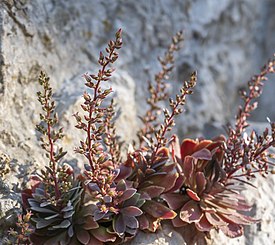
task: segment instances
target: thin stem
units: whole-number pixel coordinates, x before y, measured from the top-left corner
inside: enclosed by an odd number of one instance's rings
[[[47,119],[47,135],[50,147],[50,152],[49,150],[50,156],[50,163],[52,163],[52,176],[54,181],[55,193],[56,200],[58,200],[60,198],[60,194],[58,186],[58,184],[56,176],[56,162],[54,154],[54,146],[51,134],[51,126],[49,122],[51,114],[50,110],[48,110],[47,113],[46,117]],[[47,98],[46,100],[45,107],[49,107],[49,103]]]
[[[94,89],[94,95],[93,100],[90,105],[89,112],[89,120],[87,129],[88,141],[88,157],[89,163],[93,172],[95,169],[95,168],[93,164],[92,157],[93,154],[92,149],[91,129],[92,121],[92,114],[94,110],[95,104],[96,99],[97,101],[97,95],[100,83],[101,83],[102,79],[102,76],[101,78],[100,77],[97,81],[97,83]],[[103,76],[104,73],[106,68],[109,64],[115,48],[114,48],[110,51],[109,56],[106,62],[103,66],[101,71],[100,72],[102,75]]]

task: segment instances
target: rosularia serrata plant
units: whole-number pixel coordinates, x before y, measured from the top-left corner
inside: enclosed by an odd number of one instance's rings
[[[269,61],[259,74],[253,77],[248,84],[248,90],[241,93],[244,103],[239,109],[235,124],[227,127],[225,136],[220,135],[212,139],[184,139],[180,144],[177,135],[172,135],[171,131],[175,124],[175,117],[182,113],[187,97],[192,94],[197,82],[196,72],[191,73],[189,81],[184,81],[178,94],[169,99],[167,84],[167,80],[174,66],[174,53],[179,50],[183,38],[182,33],[177,33],[163,58],[159,58],[162,69],[148,85],[150,95],[147,101],[148,109],[141,118],[142,126],[137,132],[138,141],[129,146],[126,155],[122,149],[123,143],[116,134],[114,100],[110,99],[113,89],[107,85],[114,71],[113,65],[119,56],[117,52],[122,46],[122,30],[116,33],[115,39],[110,41],[104,53],[100,52],[98,63],[100,68],[96,74],[87,73],[83,75],[87,89],[83,95],[82,112],[74,114],[77,129],[82,130],[84,136],[75,152],[84,156],[83,171],[76,177],[75,170],[61,160],[66,154],[58,142],[64,134],[62,129],[56,129],[58,117],[55,111],[55,103],[52,99],[52,89],[46,74],[41,72],[39,82],[43,88],[38,94],[38,99],[42,106],[41,122],[36,128],[41,134],[41,144],[46,153],[49,163],[44,170],[31,177],[28,184],[29,188],[22,191],[23,216],[17,226],[18,230],[11,229],[9,232],[11,241],[27,244],[87,244],[91,245],[112,244],[121,244],[135,237],[139,231],[157,232],[163,221],[170,222],[176,228],[187,229],[191,227],[204,236],[209,236],[211,229],[220,230],[229,237],[237,237],[243,235],[243,226],[252,224],[259,221],[243,212],[251,209],[241,192],[246,185],[254,185],[250,182],[258,173],[264,176],[270,172],[273,165],[273,155],[267,151],[275,145],[275,123],[270,122],[270,130],[266,129],[261,135],[252,130],[249,136],[245,131],[248,126],[247,119],[257,106],[255,100],[261,95],[266,75],[274,72],[275,60]],[[160,104],[168,99],[170,109],[161,109]],[[164,116],[159,116],[162,110]],[[188,241],[185,233],[184,238]]]

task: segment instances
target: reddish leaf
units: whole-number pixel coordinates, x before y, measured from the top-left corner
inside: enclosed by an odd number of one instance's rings
[[[183,186],[185,179],[186,178],[182,175],[180,175],[177,179],[174,186],[168,191],[171,193],[178,190]]]
[[[260,222],[260,220],[257,220],[245,215],[243,215],[239,213],[235,213],[233,214],[226,215],[224,214],[219,214],[222,218],[224,220],[228,223],[235,223],[241,225],[250,225],[254,223]]]
[[[87,218],[85,220],[85,224],[83,226],[84,229],[87,230],[94,229],[99,227],[98,223],[95,221],[94,221],[92,217]]]
[[[131,174],[132,172],[132,168],[124,165],[120,165],[119,169],[120,167],[120,170],[119,175],[116,177],[115,181],[117,182],[123,179],[127,179]]]
[[[194,160],[196,159],[192,158],[194,157],[188,156],[186,157],[185,158],[183,164],[183,171],[184,177],[190,181],[189,178],[190,180],[193,174],[194,168]]]
[[[183,139],[183,143],[182,141],[180,152],[181,150],[181,159],[184,160],[186,156],[188,156],[192,155],[197,144],[197,142],[193,140],[189,139],[185,139],[184,141]]]
[[[138,219],[137,217],[139,224],[139,229],[144,230],[148,229],[149,227],[149,222],[145,214],[140,215],[142,216],[138,216]]]
[[[26,189],[22,191],[21,194],[22,201],[23,205],[23,207],[25,210],[30,207],[29,202],[28,204],[28,199],[31,198],[32,198],[32,190],[30,189]]]
[[[102,242],[98,240],[94,237],[91,235],[90,238],[90,240],[88,244],[86,245],[103,245],[103,242]],[[75,243],[71,244],[73,245]]]
[[[143,187],[141,191],[140,189],[141,192],[145,192],[152,198],[157,197],[164,192],[165,188],[161,186],[157,186],[153,185],[154,186],[149,186],[144,188]]]
[[[181,227],[186,225],[189,224],[181,220],[179,216],[176,216],[172,221],[173,226],[176,227]]]
[[[119,191],[125,191],[127,187],[126,184],[125,180],[121,179],[123,180],[121,180],[117,183],[116,190]]]
[[[147,181],[151,183],[151,185],[162,187],[166,188],[165,189],[164,192],[165,192],[171,189],[174,185],[178,177],[179,176],[177,172],[171,172],[169,173],[164,173],[161,175],[155,175],[151,177],[149,177]],[[140,185],[140,188],[142,188],[142,185]]]
[[[166,193],[162,195],[161,194],[161,199],[162,198],[166,201],[168,205],[171,209],[176,210],[183,206],[189,199],[189,198],[181,194],[177,193]]]
[[[204,148],[205,148],[213,142],[210,140],[203,140],[199,142],[196,146],[194,150],[194,151],[198,151]]]
[[[143,212],[137,207],[133,206],[130,206],[126,207],[120,210],[122,214],[129,216],[138,216],[142,214]]]
[[[220,227],[221,231],[227,236],[231,238],[233,238],[238,237],[243,235],[243,227],[241,225],[235,224],[227,224],[229,225]]]
[[[199,159],[206,160],[210,160],[212,159],[212,155],[210,151],[205,148],[204,148],[200,150],[195,152],[195,153],[192,154],[192,157]]]
[[[113,228],[116,233],[121,234],[125,233],[126,225],[125,221],[122,214],[118,215],[113,221]]]
[[[188,223],[197,222],[200,220],[203,214],[199,206],[198,202],[196,202],[192,200],[191,200],[185,204],[180,211],[180,218],[184,221]]]
[[[99,228],[92,230],[90,230],[91,234],[98,240],[102,242],[114,242],[116,240],[116,236],[115,234],[111,234],[106,231],[108,230],[104,227],[100,226]]]
[[[136,193],[136,189],[132,188],[128,188],[130,189],[125,190],[120,198],[119,198],[121,202],[126,200],[130,198]]]
[[[155,218],[164,219],[173,219],[176,215],[176,213],[163,205],[160,203],[156,202],[152,200],[147,200],[143,206],[142,205],[142,210],[150,215]]]
[[[203,194],[202,193],[205,189],[207,181],[206,180],[204,173],[200,172],[197,172],[196,175],[196,183],[197,185],[196,190],[199,195]]]
[[[126,226],[132,229],[136,229],[139,228],[139,223],[136,217],[132,217],[126,216],[125,217]]]
[[[213,225],[210,224],[206,218],[205,215],[203,215],[199,222],[195,223],[196,228],[200,231],[205,232],[205,231],[208,232],[213,228]]]
[[[209,222],[211,224],[214,226],[218,227],[223,226],[227,224],[224,220],[217,215],[218,214],[206,212],[205,214],[206,218]]]
[[[191,199],[195,201],[200,201],[200,199],[198,195],[196,195],[198,194],[193,191],[189,189],[186,189],[186,192]]]
[[[165,147],[161,147],[157,152],[156,156],[157,155],[159,157],[165,158],[169,156],[169,149]]]
[[[85,245],[89,243],[90,239],[90,235],[88,231],[81,229],[83,230],[78,231],[76,235],[77,235],[77,239],[83,244],[85,244]]]

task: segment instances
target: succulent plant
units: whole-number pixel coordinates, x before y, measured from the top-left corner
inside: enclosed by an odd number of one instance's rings
[[[130,182],[124,180],[120,180],[117,184],[113,183],[106,191],[105,195],[100,194],[100,187],[95,183],[89,183],[87,187],[92,195],[92,200],[96,200],[96,203],[92,204],[93,209],[92,214],[96,222],[101,226],[106,227],[107,235],[114,237],[113,241],[115,245],[130,240],[134,236],[135,236],[139,227],[139,223],[137,217],[142,214],[140,207],[143,205],[144,201],[139,193],[132,186]]]
[[[89,91],[83,93],[82,113],[75,113],[76,127],[85,133],[85,137],[75,151],[83,155],[87,161],[84,165],[84,171],[76,178],[73,169],[69,165],[60,163],[60,159],[66,154],[57,142],[64,136],[62,128],[56,129],[58,121],[49,80],[45,73],[40,73],[39,82],[44,89],[38,93],[38,99],[42,106],[44,113],[40,115],[41,122],[36,128],[41,134],[41,146],[46,152],[49,163],[41,173],[30,178],[29,187],[22,192],[23,207],[27,214],[23,216],[17,226],[21,231],[10,230],[14,238],[27,244],[86,245],[121,244],[130,240],[141,230],[155,232],[160,226],[162,220],[172,220],[174,227],[184,227],[183,233],[198,237],[207,235],[211,229],[222,230],[227,236],[236,237],[243,234],[243,226],[258,221],[241,213],[250,209],[240,192],[243,187],[239,183],[247,183],[257,173],[264,175],[268,172],[268,167],[275,165],[270,161],[275,158],[266,151],[275,144],[275,123],[270,122],[271,134],[266,129],[260,137],[253,130],[249,138],[243,135],[247,124],[246,119],[257,106],[251,103],[260,96],[265,75],[274,72],[275,61],[269,62],[262,70],[260,75],[254,77],[249,83],[249,94],[243,92],[244,106],[240,107],[235,126],[227,127],[228,138],[221,136],[211,140],[200,139],[196,140],[185,139],[180,146],[176,136],[168,136],[175,123],[175,117],[182,113],[188,95],[192,94],[197,80],[196,72],[192,73],[189,80],[184,82],[179,94],[169,100],[169,109],[164,109],[163,122],[158,121],[160,110],[159,102],[168,98],[165,81],[173,68],[174,54],[180,47],[183,35],[179,32],[174,38],[164,57],[159,59],[162,69],[155,76],[155,83],[149,82],[150,97],[147,101],[149,108],[141,119],[144,125],[138,132],[139,146],[135,145],[135,149],[130,148],[126,160],[122,161],[121,143],[116,135],[114,103],[106,103],[113,89],[101,84],[109,81],[114,71],[112,66],[118,57],[117,51],[122,47],[121,30],[117,31],[115,38],[109,42],[105,53],[101,51],[98,60],[100,68],[96,74],[85,73],[84,77],[86,86]],[[8,170],[3,163],[0,167],[0,177],[7,173]],[[247,177],[245,182],[242,177]]]
[[[128,158],[126,162],[120,166],[120,173],[116,180],[125,179],[131,182],[141,196],[146,201],[141,207],[143,214],[138,218],[140,223],[140,229],[144,230],[148,230],[153,232],[157,230],[160,225],[160,220],[172,219],[175,217],[176,213],[168,208],[159,198],[161,194],[167,192],[173,187],[176,180],[177,180],[178,174],[175,169],[175,164],[171,163],[168,163],[168,149],[163,147],[157,153],[153,163],[151,161],[151,153],[148,149],[144,148],[142,150],[138,150],[128,154]]]
[[[178,161],[178,168],[181,175],[177,184],[177,190],[173,193],[166,193],[161,196],[167,203],[170,208],[177,211],[178,215],[172,222],[175,227],[180,227],[190,224],[194,224],[198,231],[207,232],[214,228],[223,231],[227,236],[236,237],[243,234],[243,229],[242,225],[248,225],[257,221],[241,213],[241,212],[250,210],[250,207],[240,193],[240,187],[237,183],[227,179],[226,172],[222,169],[223,152],[221,146],[224,142],[224,137],[219,137],[214,140],[196,140],[185,139],[180,146],[180,155],[175,157]]]

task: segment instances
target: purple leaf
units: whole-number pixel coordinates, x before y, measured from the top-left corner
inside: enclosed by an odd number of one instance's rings
[[[137,207],[133,206],[130,206],[123,208],[120,210],[122,214],[129,216],[138,216],[142,214],[143,212]]]
[[[173,219],[176,215],[176,213],[168,208],[162,204],[152,200],[147,200],[143,206],[142,205],[142,210],[150,215],[155,218],[164,219]]]
[[[116,190],[119,191],[125,191],[127,187],[126,184],[125,180],[121,179],[123,180],[121,180],[117,183]]]
[[[99,228],[92,230],[90,230],[91,234],[98,240],[102,242],[114,242],[116,240],[116,236],[115,234],[111,234],[106,231],[108,230],[104,227],[100,226]]]
[[[192,175],[193,175],[194,167],[194,160],[196,159],[192,158],[194,157],[189,156],[185,157],[183,164],[183,173],[185,178],[187,179],[191,179]]]
[[[132,172],[132,168],[131,167],[123,166],[125,165],[120,165],[120,170],[119,174],[115,179],[116,182],[118,182],[124,179],[126,179],[130,176]]]
[[[168,205],[171,209],[176,210],[183,206],[185,202],[186,202],[190,199],[188,197],[181,195],[183,194],[175,193],[164,193],[166,194],[162,194],[161,197],[162,198],[166,201]]]
[[[90,235],[88,231],[81,229],[83,230],[81,230],[76,233],[77,237],[77,238],[81,243],[86,245],[87,244],[89,243],[90,239]]]
[[[115,232],[119,234],[123,234],[125,232],[126,226],[124,218],[122,214],[119,214],[113,221],[113,228]]]
[[[212,159],[212,155],[211,153],[208,149],[204,148],[200,150],[195,152],[193,155],[192,153],[192,157],[203,160],[210,160]]]
[[[189,139],[185,139],[185,141],[184,139],[181,145],[180,152],[181,150],[181,159],[184,160],[186,156],[190,156],[194,151],[195,148],[197,144],[197,142],[193,140]]]
[[[220,228],[223,233],[227,236],[231,238],[233,238],[238,237],[243,235],[243,227],[241,225],[235,224],[229,224],[226,226],[221,226]]]
[[[198,202],[196,202],[192,200],[191,200],[185,204],[180,211],[180,218],[184,221],[188,223],[197,222],[200,220],[203,214],[199,206]]]
[[[85,220],[85,224],[83,226],[84,229],[87,230],[94,229],[99,227],[98,223],[91,218],[93,217],[87,217]]]
[[[191,199],[195,201],[200,201],[200,198],[197,194],[197,193],[190,189],[186,189],[186,192]]]
[[[125,216],[125,220],[126,226],[132,229],[137,229],[139,227],[139,223],[137,219],[135,217]]]
[[[137,202],[140,200],[140,196],[142,196],[138,193],[136,193],[129,199],[127,199],[124,203],[125,208],[127,206],[137,206]]]
[[[211,224],[214,226],[221,227],[219,226],[223,226],[227,224],[224,220],[217,215],[218,214],[206,212],[205,215],[206,218],[209,222]]]
[[[177,179],[174,185],[169,191],[171,193],[180,189],[183,185],[185,181],[185,177],[182,175],[180,175]]]
[[[179,216],[176,216],[172,221],[173,226],[176,227],[181,227],[186,225],[189,224],[181,220]]]
[[[196,175],[196,181],[197,185],[196,190],[198,191],[196,191],[199,195],[203,193],[202,192],[205,190],[206,184],[207,182],[205,176],[204,177],[204,173],[201,172],[197,172]]]
[[[203,215],[199,222],[195,223],[196,228],[200,231],[205,232],[209,232],[213,227],[214,226],[210,224],[206,218],[205,215]]]
[[[157,197],[164,192],[165,188],[160,186],[156,186],[152,185],[154,186],[149,186],[144,188],[141,190],[139,191],[144,192],[145,192],[152,198]]]
[[[97,209],[94,213],[94,220],[97,221],[101,219],[105,216],[105,213],[98,210]]]
[[[137,218],[139,223],[139,227],[141,230],[145,230],[149,228],[149,222],[145,214],[140,215],[142,216],[138,216],[138,218]]]
[[[126,189],[123,193],[121,197],[119,198],[120,202],[122,202],[130,198],[136,193],[136,189],[132,188],[128,188],[130,189]]]

